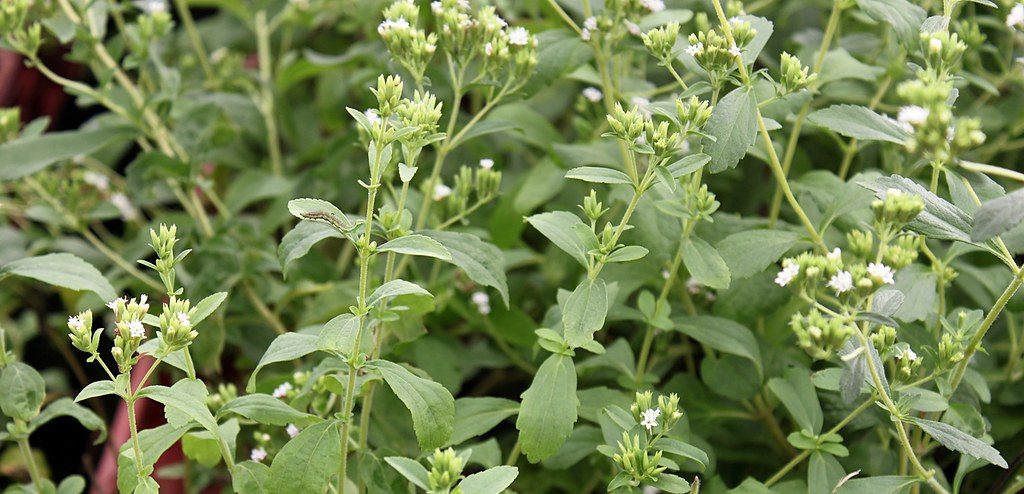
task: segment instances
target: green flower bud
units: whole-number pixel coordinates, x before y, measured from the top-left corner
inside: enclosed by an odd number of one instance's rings
[[[702,101],[696,96],[691,96],[689,100],[685,101],[678,99],[675,101],[677,113],[677,117],[680,125],[680,132],[687,135],[700,131],[711,117],[713,110],[708,102]]]
[[[584,213],[591,222],[592,223],[596,223],[610,208],[603,208],[603,203],[598,200],[596,192],[591,188],[589,195],[584,197],[583,204],[580,206]]]
[[[386,77],[383,74],[378,77],[376,88],[370,89],[377,98],[378,104],[378,113],[382,119],[386,119],[396,111],[400,106],[402,102],[403,83],[400,77],[396,75],[390,75]]]
[[[610,134],[630,144],[634,144],[644,131],[646,121],[636,105],[628,111],[624,110],[620,103],[617,102],[612,114],[607,116],[607,120],[612,131]]]
[[[452,447],[442,451],[438,448],[428,460],[431,465],[431,469],[427,476],[428,484],[432,492],[448,492],[461,478],[461,474],[464,467],[463,459],[457,455]]]
[[[875,223],[883,229],[900,230],[920,214],[924,208],[923,200],[919,195],[906,193],[899,189],[890,189],[885,192],[884,198],[873,201],[871,206],[875,216]]]
[[[12,108],[6,108],[0,109],[0,144],[16,139],[18,136],[20,128],[20,109],[16,107]]]
[[[193,329],[191,318],[195,314],[195,310],[190,308],[190,302],[186,299],[179,299],[173,296],[163,306],[163,310],[159,320],[159,324],[161,340],[167,352],[172,352],[187,346],[198,336],[198,332]]]
[[[817,74],[808,75],[809,68],[803,65],[799,59],[784,51],[781,55],[781,84],[785,93],[792,93],[805,88],[817,79]]]
[[[670,63],[673,58],[673,49],[677,41],[679,30],[679,24],[675,22],[671,22],[665,25],[647,32],[641,35],[642,42],[646,48],[652,55],[663,63]]]
[[[855,230],[850,232],[846,235],[847,241],[847,251],[863,261],[869,258],[874,249],[874,240],[873,235],[870,231],[864,230]]]

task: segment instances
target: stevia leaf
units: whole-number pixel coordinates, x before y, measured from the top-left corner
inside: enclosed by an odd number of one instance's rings
[[[548,357],[540,367],[530,386],[522,395],[522,401],[516,427],[519,431],[521,450],[530,462],[536,463],[555,454],[570,435],[578,417],[577,412],[579,401],[576,394],[577,382],[576,371],[571,358],[564,355],[555,354]]]

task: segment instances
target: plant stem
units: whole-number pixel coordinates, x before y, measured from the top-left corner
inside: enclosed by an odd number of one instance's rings
[[[211,81],[215,81],[216,77],[209,62],[209,57],[197,28],[193,17],[187,4],[187,0],[175,0],[175,6],[187,35],[195,51],[203,72],[207,79]]]
[[[274,313],[262,300],[247,280],[242,285],[247,297],[261,315],[270,325],[273,330],[279,335],[287,333],[288,329]]]
[[[267,24],[266,12],[261,10],[255,14],[255,30],[257,41],[260,81],[260,92],[261,98],[260,107],[267,133],[267,145],[273,173],[278,176],[283,175],[283,168],[279,134],[275,114],[275,99],[273,89],[273,70],[270,47],[270,34]]]
[[[98,250],[120,268],[130,275],[141,281],[151,288],[162,291],[164,289],[163,285],[146,275],[136,268],[132,264],[110,248],[92,233],[88,228],[83,226],[79,232]]]
[[[665,280],[654,308],[656,312],[664,305],[673,286],[683,258],[683,240],[689,236],[691,229],[684,221],[682,233],[678,247],[668,271],[669,275]],[[649,356],[655,333],[655,327],[648,323],[637,362],[635,373],[635,383],[638,390],[643,382],[643,375],[645,374],[648,363]]]
[[[819,74],[823,66],[824,60],[838,27],[841,16],[844,0],[834,0],[833,5],[819,49],[815,64],[811,70],[812,74]],[[810,110],[812,101],[808,100],[797,114],[786,148],[782,164],[782,176],[787,177],[792,165],[803,124]],[[782,182],[779,182],[773,194],[769,219],[769,226],[773,227],[777,220],[781,209],[782,189]],[[722,27],[727,30],[727,25]],[[727,23],[722,19],[723,24]]]
[[[950,383],[950,396],[957,389],[963,377],[970,360],[980,347],[982,340],[1009,301],[1018,290],[1024,280],[1024,269],[1019,268],[1011,281],[990,310],[975,333],[970,340],[965,350],[963,358],[954,369]]]
[[[30,476],[32,482],[37,492],[44,492],[42,483],[43,479],[39,471],[27,437],[23,438],[20,438],[17,442]]]

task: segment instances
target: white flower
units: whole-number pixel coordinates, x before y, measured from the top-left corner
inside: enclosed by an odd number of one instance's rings
[[[665,10],[666,6],[663,0],[641,0],[641,4],[651,12],[659,12]]]
[[[690,276],[685,283],[687,291],[691,294],[695,294],[699,293],[704,286],[703,284],[699,282],[696,278]]]
[[[368,120],[371,125],[376,125],[380,121],[380,117],[378,113],[375,109],[367,109],[364,113]]]
[[[131,338],[144,338],[146,335],[146,331],[141,321],[129,321],[127,325]]]
[[[294,388],[290,382],[285,382],[281,384],[273,391],[272,396],[275,398],[284,398]]]
[[[1024,26],[1024,4],[1016,3],[1012,8],[1010,12],[1006,18],[1006,25],[1009,27],[1015,27]]]
[[[647,117],[650,117],[652,114],[648,107],[651,103],[649,99],[639,96],[633,96],[630,100],[630,104],[637,106],[642,114]],[[642,134],[641,137],[645,137]]]
[[[893,188],[888,188],[886,191],[886,197],[894,196],[898,196],[904,193],[901,189]]]
[[[486,56],[492,56],[494,51],[494,49],[492,43],[488,42],[489,43],[486,43],[484,47],[484,51]]]
[[[640,27],[634,23],[629,21],[625,21],[629,33],[635,36],[639,36],[642,32]]]
[[[442,2],[438,1],[433,1],[430,5],[432,10],[435,14],[439,14],[443,11],[443,7]]]
[[[791,263],[784,266],[784,267],[778,274],[775,279],[775,283],[783,287],[790,283],[800,272],[799,264]]]
[[[80,331],[80,330],[84,329],[84,324],[80,317],[76,316],[70,316],[68,320],[67,324],[69,328]]]
[[[509,32],[508,37],[509,35],[508,42],[513,45],[524,46],[528,44],[529,40],[529,33],[525,28],[521,27],[516,27]]]
[[[101,191],[107,191],[109,188],[109,179],[105,175],[91,171],[86,171],[83,177],[83,180],[97,189]]]
[[[905,350],[901,347],[896,347],[894,356],[898,359],[906,358],[910,362],[918,361],[919,357],[912,349],[908,347]]]
[[[181,325],[191,325],[190,319],[187,313],[183,312],[177,312],[175,315]]]
[[[581,32],[581,39],[584,41],[590,41],[591,39],[591,31],[588,29],[583,29]]]
[[[438,184],[434,186],[433,196],[433,200],[438,201],[442,200],[448,197],[452,193],[452,189],[450,187],[443,184]]]
[[[585,29],[592,31],[598,30],[597,20],[595,16],[591,16],[586,19],[583,24]]]
[[[265,449],[261,447],[257,447],[252,450],[250,454],[250,459],[255,462],[260,462],[267,458],[267,453]]]
[[[698,42],[697,44],[689,46],[684,51],[691,56],[695,57],[703,53],[704,48],[702,43]]]
[[[946,140],[952,142],[955,137],[955,130],[956,132],[955,124],[950,124],[947,128],[946,136]]]
[[[163,0],[140,0],[133,3],[136,7],[145,13],[150,15],[162,13],[166,13],[168,9],[167,3]]]
[[[835,290],[838,295],[853,289],[854,287],[851,273],[847,271],[840,271],[831,278],[827,285],[829,287]]]
[[[286,428],[286,431],[289,436],[289,437],[293,438],[297,436],[300,432],[299,428],[293,424],[288,424]]]
[[[894,272],[892,268],[880,263],[870,263],[867,268],[868,274],[873,277],[880,279],[883,284],[894,284]]]
[[[941,40],[937,38],[932,38],[929,42],[929,50],[933,53],[938,53],[942,51],[943,45]]]
[[[733,45],[729,48],[729,52],[732,56],[737,57],[741,56],[741,51],[739,47],[735,45]]]
[[[587,87],[582,91],[582,95],[591,102],[599,102],[603,97],[602,91],[594,87]]]
[[[897,119],[901,124],[914,126],[918,126],[925,123],[930,113],[929,110],[917,105],[909,105],[900,108]]]
[[[481,159],[479,163],[480,167],[489,170],[493,168],[495,163],[493,159],[485,158],[486,159]]]
[[[139,218],[139,212],[135,208],[128,196],[123,193],[117,192],[119,193],[112,194],[109,201],[118,209],[123,219],[127,221],[133,221]]]
[[[470,8],[470,4],[469,0],[457,0],[457,5],[462,9],[468,9]]]
[[[471,297],[471,301],[477,306],[478,311],[482,314],[486,315],[490,313],[491,309],[489,303],[489,297],[486,292],[478,291],[473,293]]]
[[[107,303],[106,306],[111,310],[115,312],[114,316],[117,317],[117,313],[116,313],[119,301],[123,301],[127,304],[127,297],[122,297],[113,300]]]
[[[831,261],[837,261],[841,260],[841,249],[837,247],[838,248],[835,248],[830,252],[826,254],[827,259]]]
[[[395,20],[385,19],[378,27],[378,33],[382,35],[393,30],[406,30],[411,27],[409,23],[406,19],[400,17],[399,19]]]
[[[661,412],[659,408],[649,408],[641,413],[642,418],[641,425],[643,426],[649,431],[658,426],[657,420],[660,416]]]

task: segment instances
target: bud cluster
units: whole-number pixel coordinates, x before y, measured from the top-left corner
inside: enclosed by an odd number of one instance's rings
[[[927,67],[944,78],[949,76],[958,66],[967,48],[967,44],[962,41],[956,33],[951,33],[944,31],[920,32],[920,40]]]
[[[195,314],[196,308],[190,308],[189,300],[181,300],[172,295],[167,303],[163,305],[163,310],[159,319],[159,335],[162,343],[165,347],[165,352],[169,353],[188,346],[199,334],[193,328],[191,319]]]
[[[850,321],[834,317],[828,317],[817,309],[812,309],[805,315],[797,313],[793,315],[790,321],[790,326],[797,338],[798,344],[814,358],[823,360],[829,358],[856,330]]]
[[[436,449],[432,456],[427,458],[431,468],[427,476],[428,485],[431,492],[448,493],[462,477],[462,471],[465,465],[463,458],[458,455],[451,447],[444,450]]]
[[[142,295],[137,299],[118,298],[107,305],[113,312],[115,323],[114,345],[111,351],[113,357],[121,373],[128,373],[138,360],[137,352],[142,340],[148,335],[143,321],[149,310],[150,306],[146,295]]]
[[[924,203],[922,198],[915,194],[904,193],[902,190],[893,188],[886,191],[883,199],[875,199],[871,205],[874,215],[876,232],[898,232],[917,217],[924,209]]]
[[[643,36],[640,28],[637,24],[644,15],[654,12],[659,12],[665,9],[665,3],[661,0],[605,0],[604,9],[595,15],[584,20],[581,36],[584,41],[613,46],[627,36]]]
[[[913,136],[904,145],[909,152],[920,152],[928,158],[940,162],[948,162],[964,151],[984,143],[985,137],[978,119],[968,117],[955,119],[952,113],[950,99],[953,90],[952,83],[947,79],[940,79],[930,70],[918,71],[918,78],[900,84],[897,88],[897,94],[908,103],[899,110],[897,119],[900,125]]]
[[[444,200],[447,213],[451,216],[458,216],[470,213],[469,199],[475,195],[477,204],[483,204],[495,198],[499,191],[503,173],[493,169],[493,160],[483,159],[478,166],[474,167],[463,165],[455,176],[453,186],[449,187],[439,183],[434,192],[434,199],[439,201]]]
[[[685,137],[695,134],[699,134],[710,119],[713,112],[713,109],[708,102],[702,101],[696,96],[692,96],[687,100],[677,99],[675,102],[678,121],[680,128],[680,133]]]
[[[712,81],[719,81],[725,74],[734,69],[742,54],[743,50],[756,37],[756,31],[749,23],[738,18],[734,18],[729,21],[731,33],[735,44],[730,43],[726,36],[713,29],[702,31],[689,35],[688,40],[689,46],[685,49],[686,53],[693,57],[702,68],[708,72],[711,77]]]
[[[158,230],[150,229],[151,247],[157,255],[156,263],[141,260],[137,262],[156,271],[159,275],[168,295],[176,295],[181,293],[181,288],[175,288],[176,282],[176,267],[192,250],[187,249],[175,255],[174,248],[178,240],[177,236],[176,225],[168,226],[162,223]]]
[[[41,44],[41,27],[39,23],[29,21],[29,11],[32,6],[32,0],[6,0],[0,4],[0,38],[7,42],[13,49],[30,59],[34,59]]]
[[[678,23],[671,22],[663,26],[651,30],[641,35],[641,39],[645,47],[652,56],[659,60],[662,65],[666,65],[671,64],[675,57],[674,51],[674,47],[677,41],[680,27]]]
[[[801,61],[796,57],[786,52],[782,52],[780,65],[781,74],[780,79],[781,91],[784,95],[796,92],[806,88],[818,78],[818,74],[809,74],[809,68],[803,65]]]
[[[125,59],[125,68],[131,68],[136,67],[146,62],[150,55],[153,44],[169,34],[173,28],[173,22],[169,13],[165,10],[150,10],[137,18],[135,22],[125,26],[125,36],[130,53]]]

